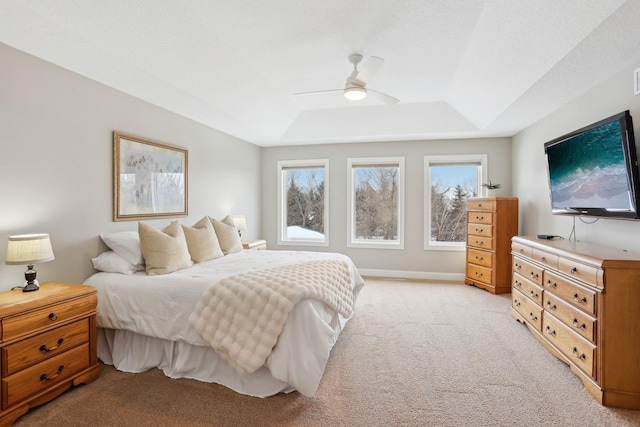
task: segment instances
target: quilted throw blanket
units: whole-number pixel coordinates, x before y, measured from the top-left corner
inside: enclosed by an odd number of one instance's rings
[[[189,323],[206,341],[240,373],[251,373],[263,366],[276,343],[290,312],[298,301],[306,298],[315,299],[325,303],[348,318],[353,312],[354,299],[349,266],[346,262],[334,260],[320,260],[242,274],[228,277],[214,284],[205,291],[189,318]]]

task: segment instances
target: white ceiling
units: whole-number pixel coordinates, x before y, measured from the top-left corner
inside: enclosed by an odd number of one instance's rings
[[[0,0],[0,41],[11,46],[179,114],[260,146],[319,143],[511,136],[617,72],[640,61],[640,0],[277,0]],[[369,98],[358,102],[348,101],[339,95],[330,100],[319,97],[312,103],[292,93],[342,88],[353,67],[346,58],[353,53],[384,58],[386,62],[367,86],[400,99],[397,105],[384,105]]]

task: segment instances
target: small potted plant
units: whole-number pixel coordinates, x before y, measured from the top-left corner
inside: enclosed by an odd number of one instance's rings
[[[482,186],[486,188],[487,197],[494,197],[495,195],[495,190],[499,188],[500,188],[500,184],[494,183],[493,183],[490,179],[488,183],[483,183]]]

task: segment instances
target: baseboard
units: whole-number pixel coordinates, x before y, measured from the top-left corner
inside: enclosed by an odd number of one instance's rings
[[[360,268],[359,271],[362,276],[366,276],[384,278],[402,279],[423,280],[447,281],[458,282],[464,282],[465,275],[461,273],[424,272],[416,271],[386,270],[370,269],[364,269]]]

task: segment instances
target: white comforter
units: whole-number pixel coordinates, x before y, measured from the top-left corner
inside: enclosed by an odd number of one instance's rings
[[[241,273],[291,265],[296,263],[331,259],[345,261],[350,267],[354,300],[364,282],[350,259],[342,254],[295,251],[242,251],[219,259],[198,264],[188,269],[161,276],[148,276],[144,273],[137,273],[130,276],[112,273],[97,273],[86,280],[85,284],[93,286],[98,290],[98,326],[102,328],[129,331],[141,335],[202,346],[210,345],[191,327],[188,320],[202,294],[211,286],[221,279]],[[273,378],[291,385],[303,394],[311,396],[316,393],[330,350],[347,320],[326,305],[316,301],[302,300],[287,322],[266,366]],[[238,391],[253,394],[250,389],[245,390],[230,386]],[[213,381],[226,385],[224,377]],[[227,363],[221,359],[211,363]]]

